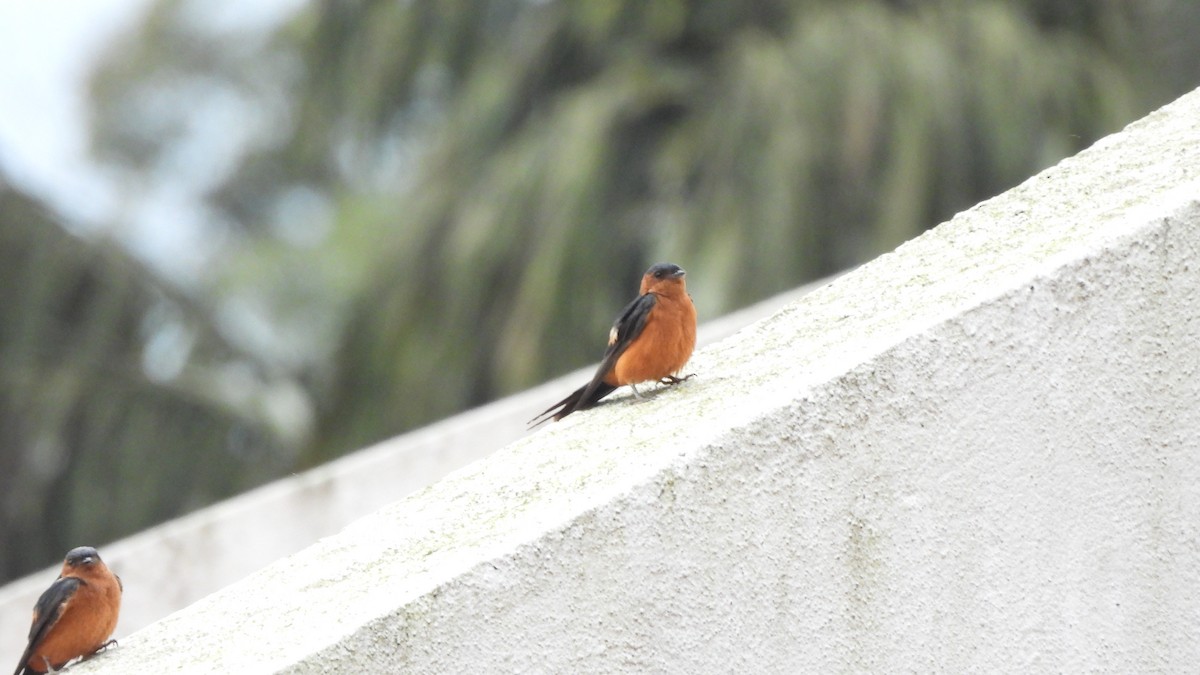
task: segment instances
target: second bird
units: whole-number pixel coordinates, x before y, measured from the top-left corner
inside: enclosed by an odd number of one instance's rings
[[[59,576],[39,598],[34,608],[28,642],[14,675],[55,672],[76,658],[87,658],[110,645],[107,641],[117,624],[123,587],[120,579],[108,568],[93,547],[76,547],[67,553]]]
[[[639,295],[623,309],[610,330],[608,345],[601,363],[591,381],[531,420],[531,425],[535,426],[549,419],[559,420],[575,411],[589,408],[620,386],[629,385],[638,397],[636,384],[652,381],[673,385],[683,380],[677,376],[694,351],[696,335],[696,313],[684,280],[685,271],[676,264],[660,263],[649,268],[642,278]]]

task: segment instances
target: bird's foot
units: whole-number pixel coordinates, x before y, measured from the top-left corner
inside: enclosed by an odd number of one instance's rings
[[[107,650],[109,647],[113,647],[118,646],[118,641],[115,639],[110,639],[95,649],[92,653],[93,655]]]
[[[630,387],[633,393],[635,398],[639,400],[646,400],[645,397],[640,394],[637,389],[635,384],[629,384]]]
[[[662,378],[660,378],[659,383],[665,386],[671,386],[679,384],[695,377],[694,373],[679,377],[673,375],[668,375]]]
[[[118,641],[115,639],[111,639],[102,644],[90,653],[83,655],[79,658],[79,662],[81,663],[88,660],[101,653],[107,651],[109,647],[113,647],[118,645]]]

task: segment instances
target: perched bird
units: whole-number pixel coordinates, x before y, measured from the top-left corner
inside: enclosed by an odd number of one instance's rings
[[[592,380],[530,421],[531,428],[551,419],[556,421],[576,411],[589,408],[620,386],[630,385],[636,397],[640,397],[635,385],[652,380],[664,384],[676,384],[686,379],[677,376],[692,354],[696,337],[696,312],[684,281],[685,271],[675,264],[659,263],[649,268],[642,278],[639,295],[623,309],[610,330],[607,350]]]
[[[40,597],[34,608],[28,644],[14,675],[55,672],[77,657],[89,657],[113,643],[108,639],[116,627],[123,588],[119,577],[112,573],[93,547],[77,547],[67,553],[60,575]]]

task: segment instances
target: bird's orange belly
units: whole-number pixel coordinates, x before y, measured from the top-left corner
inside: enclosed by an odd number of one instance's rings
[[[71,601],[74,606],[69,606],[42,643],[32,654],[28,664],[40,671],[45,668],[45,660],[56,670],[72,659],[95,652],[114,631],[117,617],[116,611],[91,611],[90,606],[100,599],[91,597],[93,593],[88,589],[82,591]],[[110,606],[114,603],[111,598],[104,601]],[[119,595],[115,602],[119,605]]]
[[[617,361],[610,375],[613,385],[620,386],[655,380],[677,373],[683,368],[692,354],[695,344],[695,319],[691,318],[690,325],[687,321],[671,322],[652,320],[648,322],[639,338],[630,345]]]

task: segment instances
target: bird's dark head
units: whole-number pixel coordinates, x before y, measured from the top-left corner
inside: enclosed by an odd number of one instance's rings
[[[661,293],[669,292],[669,287],[676,287],[675,290],[681,289],[684,284],[683,279],[686,273],[680,266],[670,263],[659,263],[650,267],[643,277],[640,290],[641,294],[654,291]]]
[[[64,561],[64,567],[75,568],[90,566],[101,561],[98,551],[92,547],[85,546],[72,549],[67,554]]]
[[[670,263],[659,263],[650,267],[646,272],[645,276],[658,280],[662,280],[672,278],[682,278],[687,272],[677,265]]]

